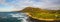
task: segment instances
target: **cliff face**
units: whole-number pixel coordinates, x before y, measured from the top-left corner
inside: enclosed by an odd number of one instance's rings
[[[34,17],[32,18],[36,17],[36,19],[42,18],[45,19],[60,19],[60,10],[47,10],[39,8],[27,7],[24,9],[20,11],[23,12],[27,12],[32,16],[30,17]]]

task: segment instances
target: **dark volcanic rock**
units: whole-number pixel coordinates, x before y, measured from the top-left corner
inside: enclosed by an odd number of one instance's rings
[[[30,17],[26,20],[28,20],[28,22],[60,22],[60,20],[50,21],[46,21],[34,19]]]

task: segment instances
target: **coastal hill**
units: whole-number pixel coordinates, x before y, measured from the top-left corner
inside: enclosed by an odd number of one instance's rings
[[[30,14],[27,16],[32,15],[30,17],[37,19],[41,19],[42,18],[46,20],[47,19],[49,19],[60,20],[60,10],[50,10],[38,8],[31,7],[27,7],[24,9],[20,11],[22,12],[26,12]]]

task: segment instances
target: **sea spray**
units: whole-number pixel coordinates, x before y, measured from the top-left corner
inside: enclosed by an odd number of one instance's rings
[[[13,18],[14,17],[18,18],[18,20],[23,20],[20,22],[29,22],[27,21],[28,15],[27,17],[26,13],[17,13],[15,14],[11,14]]]

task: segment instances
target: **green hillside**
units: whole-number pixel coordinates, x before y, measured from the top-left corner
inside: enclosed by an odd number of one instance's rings
[[[60,19],[60,10],[48,10],[39,8],[27,7],[24,9],[20,11],[22,12],[26,12],[31,13],[29,14],[33,17],[39,18],[50,19]]]

